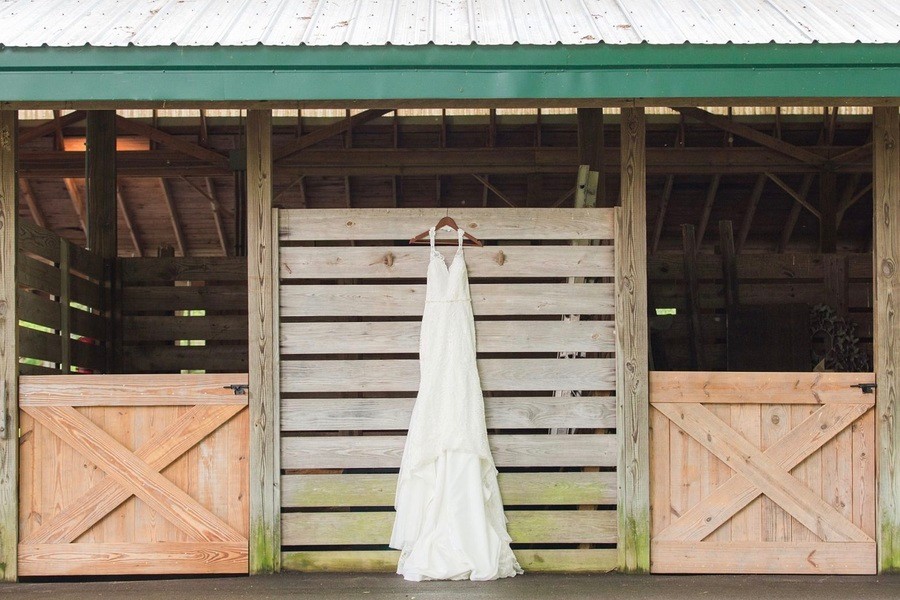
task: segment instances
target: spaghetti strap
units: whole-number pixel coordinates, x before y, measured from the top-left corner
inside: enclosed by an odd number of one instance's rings
[[[460,228],[457,229],[458,244],[457,253],[461,253],[463,248],[463,239],[465,232]]]
[[[431,256],[439,255],[435,247],[435,236],[436,232],[435,227],[431,227],[429,231],[430,246],[431,252]]]

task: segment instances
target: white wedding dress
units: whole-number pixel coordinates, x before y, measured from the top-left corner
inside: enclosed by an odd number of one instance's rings
[[[397,572],[408,580],[451,579],[488,580],[512,576],[522,572],[511,549],[497,479],[497,471],[488,445],[482,392],[476,364],[475,330],[462,244],[463,232],[458,230],[459,247],[449,267],[434,247],[435,231],[432,227],[430,260],[428,265],[426,300],[420,335],[420,383],[402,459],[395,500],[396,515],[390,545],[401,551]]]

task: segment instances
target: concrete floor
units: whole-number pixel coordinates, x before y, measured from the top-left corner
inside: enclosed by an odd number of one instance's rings
[[[71,600],[141,599],[160,600],[254,600],[281,599],[440,600],[444,599],[489,600],[511,599],[518,600],[561,598],[568,600],[688,599],[743,600],[836,600],[840,599],[893,600],[900,598],[900,577],[700,576],[653,576],[641,577],[614,575],[529,575],[493,582],[442,582],[408,583],[398,576],[382,575],[283,574],[269,577],[186,579],[119,582],[50,583],[0,584],[0,598]]]

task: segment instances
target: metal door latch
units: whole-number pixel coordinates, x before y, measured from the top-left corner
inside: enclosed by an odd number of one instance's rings
[[[856,384],[853,384],[849,387],[857,388],[861,389],[862,393],[866,394],[870,394],[874,392],[874,389],[878,386],[874,383],[860,383]]]
[[[231,384],[222,387],[225,389],[231,389],[235,395],[247,395],[249,387],[249,384]]]

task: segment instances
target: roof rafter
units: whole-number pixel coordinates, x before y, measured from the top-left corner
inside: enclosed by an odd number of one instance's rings
[[[354,115],[350,116],[337,122],[304,135],[298,139],[275,149],[273,153],[273,160],[277,162],[295,154],[306,148],[368,122],[395,110],[396,109],[369,109]]]
[[[182,224],[176,210],[172,197],[168,182],[163,178],[159,178],[159,182],[163,195],[164,201],[168,211],[175,237],[177,248],[181,256],[186,256],[186,248]]]
[[[230,161],[228,157],[220,153],[187,141],[151,126],[132,119],[117,116],[116,121],[118,130],[147,138],[153,141],[203,161],[224,169],[230,169]]]
[[[127,232],[131,240],[136,257],[143,257],[142,245],[133,222],[132,216],[130,210],[125,201],[121,186],[116,185],[116,198],[119,211],[122,216],[126,226]]]

